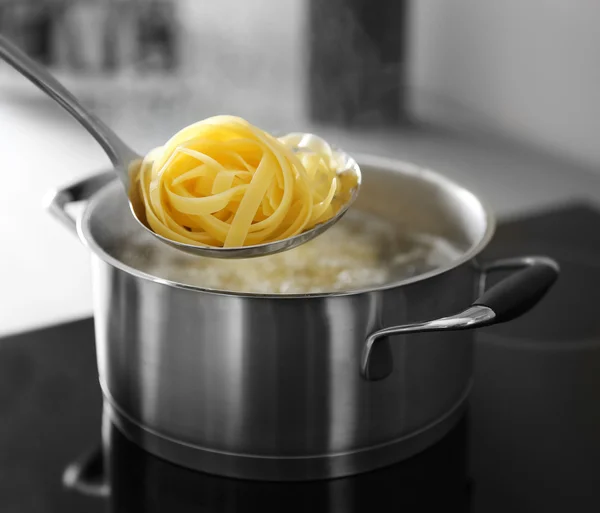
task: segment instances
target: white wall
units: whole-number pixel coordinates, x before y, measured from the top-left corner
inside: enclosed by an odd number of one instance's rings
[[[231,113],[247,117],[257,124],[265,122],[286,125],[289,119],[302,119],[304,115],[303,92],[305,73],[303,57],[304,40],[306,33],[304,23],[306,0],[221,0],[217,2],[193,0],[179,0],[181,10],[180,19],[184,33],[183,58],[188,72],[193,75],[192,87],[189,91],[190,98],[201,95],[207,98],[221,99],[213,102],[209,110],[200,114],[206,116],[221,113]],[[282,128],[265,126],[266,129]]]
[[[565,155],[600,168],[600,0],[419,0],[413,2],[413,85],[419,92],[418,97],[436,97],[439,101],[419,102],[421,111],[428,116],[441,116],[451,120],[462,118],[517,137],[528,143]]]
[[[454,123],[458,120],[500,132],[600,169],[600,63],[600,0],[412,0],[411,53],[411,89],[415,92],[416,112],[427,118],[441,119]],[[235,105],[236,87],[257,92],[252,119],[260,118],[260,112],[271,108],[274,103],[286,106],[284,118],[302,118],[302,89],[305,73],[303,62],[306,0],[267,0],[206,2],[180,0],[186,6],[183,25],[188,25],[194,44],[188,47],[190,64],[203,71],[196,80],[204,78],[202,92],[210,96],[213,87],[230,89],[228,108],[245,112],[247,106]],[[291,106],[284,98],[297,100]],[[268,97],[259,92],[270,89]]]

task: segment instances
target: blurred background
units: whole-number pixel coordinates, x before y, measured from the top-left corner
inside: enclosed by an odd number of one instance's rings
[[[407,160],[433,168],[461,182],[488,200],[501,217],[576,199],[595,201],[600,195],[600,59],[600,3],[596,0],[411,0],[0,0],[0,31],[49,68],[88,105],[141,152],[159,144],[187,123],[216,114],[236,114],[270,131],[314,130],[350,152],[366,152]],[[2,186],[0,190],[0,228],[3,242],[0,257],[0,333],[90,314],[91,296],[87,251],[42,209],[42,199],[47,190],[103,169],[109,162],[92,138],[53,103],[4,63],[0,63],[0,147],[2,154]]]

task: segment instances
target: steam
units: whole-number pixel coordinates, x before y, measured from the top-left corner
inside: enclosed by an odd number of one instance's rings
[[[226,113],[242,116],[269,131],[295,131],[308,129],[315,124],[349,127],[390,125],[402,121],[402,82],[403,78],[405,1],[399,0],[269,0],[205,2],[178,0],[172,4],[177,10],[175,20],[177,68],[167,72],[142,75],[133,67],[120,70],[111,80],[104,94],[93,95],[103,118],[132,140],[131,144],[143,151],[162,143],[182,126],[212,115]]]
[[[402,120],[403,114],[402,82],[404,78],[406,2],[377,0],[335,0],[327,2],[312,0],[309,5],[308,26],[310,31],[309,74],[309,102],[311,115],[316,121],[351,126],[376,126],[394,124]]]

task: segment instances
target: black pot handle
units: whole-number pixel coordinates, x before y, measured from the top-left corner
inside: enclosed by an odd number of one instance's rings
[[[558,262],[546,257],[522,257],[495,261],[483,267],[480,284],[480,297],[474,302],[472,306],[483,306],[491,309],[495,314],[493,323],[496,324],[512,320],[526,313],[542,299],[558,278],[559,270]],[[495,270],[521,269],[500,282],[486,291],[485,284],[488,275]]]
[[[467,309],[455,315],[428,321],[386,328],[375,331],[367,338],[361,358],[361,374],[366,380],[375,381],[383,379],[393,372],[393,362],[391,349],[386,337],[393,335],[426,332],[466,330],[506,322],[524,314],[539,302],[550,289],[558,277],[559,267],[557,262],[547,257],[531,256],[499,260],[484,266],[481,276],[479,298]],[[485,284],[488,274],[495,271],[511,269],[520,269],[486,291]]]

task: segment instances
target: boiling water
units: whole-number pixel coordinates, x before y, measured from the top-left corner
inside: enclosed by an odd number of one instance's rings
[[[326,232],[313,240],[294,249],[270,256],[251,259],[224,260],[191,256],[169,247],[141,231],[124,241],[110,252],[126,265],[163,279],[213,290],[270,294],[316,293],[346,291],[376,286],[414,276],[451,263],[463,252],[444,239],[423,234],[415,235],[400,234],[389,221],[358,211],[352,211]]]

